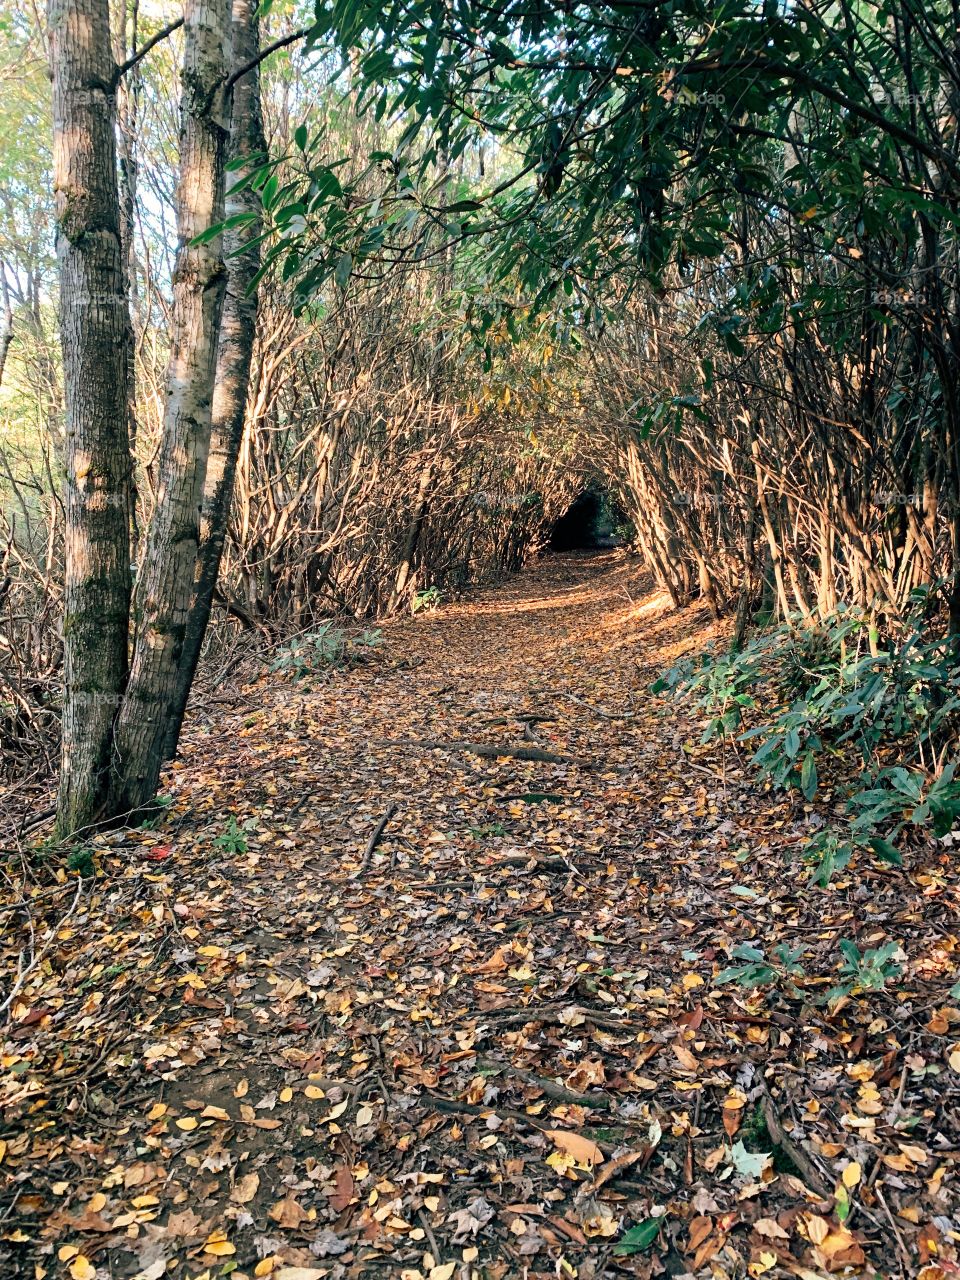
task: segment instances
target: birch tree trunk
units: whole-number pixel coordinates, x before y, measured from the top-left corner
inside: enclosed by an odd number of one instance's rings
[[[165,757],[172,758],[176,749],[208,622],[222,557],[245,418],[258,307],[257,294],[248,290],[260,266],[259,238],[262,230],[262,206],[259,192],[241,184],[253,160],[266,151],[262,117],[259,70],[255,67],[238,79],[233,89],[229,151],[231,166],[225,200],[226,219],[247,215],[248,221],[224,232],[227,278],[213,399],[211,440],[204,491],[199,559],[195,595],[188,618],[185,639],[166,736]],[[259,22],[255,0],[232,0],[232,59],[235,70],[250,64],[259,54]]]
[[[159,461],[157,506],[147,538],[140,580],[137,585],[135,646],[129,681],[116,730],[118,765],[111,808],[114,818],[140,809],[156,794],[169,715],[176,689],[193,589],[199,543],[200,514],[210,441],[212,396],[225,277],[220,236],[207,234],[223,221],[227,91],[225,86],[230,36],[228,0],[188,0],[185,6],[179,177],[177,193],[178,248],[174,273],[164,427]]]
[[[114,723],[127,680],[130,589],[129,521],[131,485],[127,414],[127,364],[131,338],[121,243],[115,149],[114,74],[107,0],[49,0],[50,55],[53,90],[53,155],[65,403],[65,588],[64,627],[65,673],[61,773],[57,825],[61,838],[82,828],[103,814],[108,794]]]

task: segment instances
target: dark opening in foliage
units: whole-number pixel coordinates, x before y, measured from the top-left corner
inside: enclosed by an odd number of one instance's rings
[[[597,549],[614,545],[613,528],[614,524],[605,496],[592,489],[586,489],[578,495],[567,510],[557,521],[551,533],[549,545],[552,550],[561,551]]]

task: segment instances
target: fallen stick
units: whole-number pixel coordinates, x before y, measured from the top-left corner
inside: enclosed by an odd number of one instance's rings
[[[774,1101],[768,1090],[765,1087],[761,1097],[761,1104],[768,1133],[774,1144],[780,1148],[802,1174],[808,1186],[825,1199],[830,1199],[832,1194],[817,1167],[801,1148],[789,1138],[783,1129]]]
[[[609,1014],[583,1006],[567,1004],[552,1004],[538,1007],[533,1006],[522,1009],[505,1011],[500,1015],[495,1009],[476,1015],[476,1020],[500,1027],[537,1022],[545,1022],[557,1025],[580,1025],[564,1022],[560,1015],[566,1013],[583,1016],[585,1022],[592,1022],[603,1029],[630,1030],[638,1025]]]
[[[576,760],[572,757],[561,755],[533,747],[485,744],[459,740],[447,741],[425,740],[385,739],[385,745],[412,747],[431,750],[458,750],[483,757],[491,758],[510,757],[522,760],[543,763],[563,764],[572,763],[587,768],[595,767],[589,762]]]
[[[549,1132],[557,1127],[526,1113],[512,1109],[480,1104],[472,1104],[467,1102],[440,1096],[425,1090],[420,1095],[421,1105],[431,1105],[434,1110],[445,1113],[480,1116],[493,1114],[501,1118],[519,1121],[542,1132]],[[616,1144],[595,1138],[587,1129],[586,1133],[605,1155],[612,1155],[617,1149]]]
[[[549,1097],[561,1102],[599,1109],[610,1110],[614,1101],[607,1096],[586,1094],[566,1087],[554,1080],[537,1074],[528,1070],[516,1067],[511,1064],[488,1059],[478,1059],[477,1066],[484,1069],[485,1074],[513,1074],[521,1080],[536,1087]]]
[[[569,859],[562,856],[548,856],[540,858],[533,854],[526,855],[514,855],[493,860],[490,864],[491,870],[499,867],[512,868],[529,868],[533,872],[552,870],[560,871],[564,870],[579,874],[578,869]]]
[[[573,694],[563,690],[550,691],[555,695],[568,699],[599,717],[610,720],[628,720],[634,718],[635,712],[609,712],[590,704]]]
[[[373,854],[382,837],[387,825],[397,810],[397,804],[391,804],[387,809],[368,839],[360,866],[355,874],[355,878],[368,869]]]

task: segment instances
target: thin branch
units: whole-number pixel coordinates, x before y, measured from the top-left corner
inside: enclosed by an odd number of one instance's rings
[[[117,87],[124,75],[138,63],[159,43],[165,39],[182,26],[185,19],[181,16],[168,24],[160,30],[124,62],[116,67],[112,79],[113,88]]]
[[[228,78],[225,84],[225,89],[229,91],[238,80],[253,70],[267,57],[274,52],[308,36],[313,29],[313,26],[301,28],[285,36],[279,38],[268,45],[255,56],[235,70]]]

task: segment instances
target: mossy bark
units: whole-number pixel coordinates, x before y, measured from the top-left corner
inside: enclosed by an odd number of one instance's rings
[[[65,682],[62,741],[62,766],[57,819],[58,834],[64,839],[103,816],[108,800],[113,728],[127,681],[130,590],[131,583],[129,537],[132,494],[127,409],[127,369],[132,340],[122,250],[116,168],[112,54],[107,0],[51,0],[49,11],[51,73],[53,84],[53,140],[57,254],[60,278],[60,327],[63,356],[65,405],[65,589],[64,622]]]
[[[229,0],[188,0],[184,12],[184,56],[181,105],[180,170],[176,199],[178,234],[170,325],[171,349],[167,373],[164,427],[158,466],[159,480],[157,507],[149,531],[136,595],[137,625],[129,682],[116,727],[117,766],[111,804],[115,813],[137,812],[154,798],[164,757],[164,745],[184,649],[187,621],[193,596],[200,532],[200,516],[210,441],[216,357],[226,275],[222,255],[222,236],[205,236],[223,221],[227,94],[225,84],[230,55]]]

